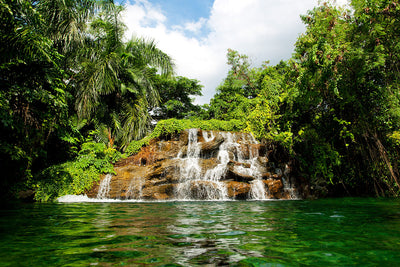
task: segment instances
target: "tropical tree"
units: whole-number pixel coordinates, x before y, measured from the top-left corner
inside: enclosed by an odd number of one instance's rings
[[[399,3],[392,1],[352,1],[353,12],[347,11],[325,3],[309,12],[303,19],[307,26],[307,32],[297,40],[295,58],[298,63],[298,81],[299,95],[296,101],[296,113],[293,119],[295,132],[299,133],[299,142],[297,148],[298,156],[302,160],[304,169],[314,183],[338,185],[350,194],[354,188],[366,192],[374,192],[379,195],[399,195],[398,149],[388,137],[399,129],[399,69],[398,47],[399,37],[397,31],[399,24]]]
[[[255,69],[250,68],[250,63],[248,57],[240,54],[236,51],[228,48],[227,59],[227,63],[230,67],[230,69],[222,84],[216,89],[217,92],[211,100],[208,109],[210,118],[221,119],[223,120],[238,119],[244,120],[247,114],[252,107],[252,99],[256,97],[259,88],[255,81],[257,75],[258,69],[254,68]]]
[[[297,93],[295,85],[296,75],[291,66],[293,62],[286,62],[282,61],[275,66],[271,66],[264,64],[259,70],[257,74],[257,79],[255,83],[258,89],[258,96],[252,100],[253,105],[253,109],[248,113],[246,118],[247,130],[253,133],[255,137],[261,140],[276,141],[280,142],[289,149],[292,149],[293,142],[291,128],[291,124],[293,102]]]
[[[78,48],[83,45],[87,37],[87,29],[88,23],[98,10],[104,10],[107,6],[112,5],[112,1],[80,0],[41,0],[35,2],[34,5],[35,9],[40,13],[41,17],[44,22],[46,27],[43,28],[43,34],[53,41],[53,46],[68,59],[79,50]]]
[[[201,96],[202,85],[201,87],[198,80],[191,79],[184,77],[168,77],[157,75],[156,78],[156,87],[160,97],[159,105],[153,111],[153,118],[158,119],[156,120],[173,118],[182,119],[194,116],[198,117],[199,112],[201,111],[201,107],[194,104],[194,100],[193,96]]]
[[[123,42],[123,26],[119,18],[122,7],[115,5],[111,1],[71,0],[53,1],[0,0],[0,84],[2,89],[0,93],[0,161],[6,172],[1,180],[1,188],[7,191],[12,186],[21,182],[26,184],[35,173],[50,165],[67,160],[77,148],[73,148],[83,139],[78,132],[79,127],[85,136],[97,127],[97,138],[102,138],[102,129],[106,129],[108,143],[112,146],[114,140],[122,146],[145,131],[150,119],[148,111],[158,103],[159,95],[152,82],[158,70],[161,75],[172,73],[171,59],[164,53],[157,49],[154,42],[138,38],[134,38],[127,42]]]
[[[52,45],[52,40],[42,33],[45,23],[32,1],[10,1],[0,0],[0,88],[0,115],[1,119],[0,126],[0,161],[5,172],[1,180],[1,188],[9,189],[10,186],[31,177],[32,170],[38,166],[37,162],[46,159],[52,150],[47,148],[55,143],[62,143],[61,139],[67,127],[67,109],[62,69],[57,65],[61,56]]]
[[[154,41],[141,38],[133,38],[127,42],[123,42],[124,26],[119,18],[123,7],[115,5],[109,5],[105,12],[100,12],[90,25],[90,38],[84,47],[79,59],[80,67],[76,71],[76,75],[71,79],[75,97],[76,97],[75,106],[79,120],[86,120],[97,128],[99,138],[105,134],[108,140],[109,145],[113,146],[115,141],[124,148],[131,141],[145,134],[150,121],[149,109],[157,105],[160,96],[154,85],[156,70],[163,75],[170,75],[173,70],[172,60],[169,56],[157,48]]]

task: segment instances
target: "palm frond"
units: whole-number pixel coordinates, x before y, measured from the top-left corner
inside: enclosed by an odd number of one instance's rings
[[[75,49],[83,44],[86,37],[86,31],[88,22],[94,14],[98,5],[96,0],[42,0],[37,2],[36,7],[41,14],[46,24],[44,31],[55,43],[60,52],[66,53]]]
[[[19,0],[17,1],[8,1],[8,3],[4,1],[0,1],[0,22],[2,26],[0,29],[0,63],[18,62],[27,64],[27,63],[35,61],[41,61],[56,64],[55,60],[60,57],[52,47],[52,41],[44,35],[41,32],[44,22],[39,13],[33,6],[31,1]]]
[[[120,140],[122,148],[124,149],[128,146],[131,141],[138,139],[142,137],[146,134],[148,129],[150,125],[150,120],[151,118],[146,107],[147,107],[146,99],[141,98],[134,102],[136,103],[130,104],[126,103],[124,106],[123,118],[123,122],[121,131],[122,135]]]
[[[157,48],[155,41],[152,39],[136,38],[133,38],[127,42],[125,50],[130,53],[134,55],[135,60],[137,60],[137,64],[143,64],[147,66],[154,67],[163,74],[172,74],[174,67],[173,61],[171,57]]]

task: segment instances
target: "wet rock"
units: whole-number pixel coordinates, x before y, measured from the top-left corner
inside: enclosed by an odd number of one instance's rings
[[[265,180],[272,177],[272,174],[269,172],[263,172],[261,176],[263,180]]]
[[[177,184],[165,184],[167,185],[152,186],[144,187],[141,193],[141,197],[144,199],[149,199],[149,200],[153,199],[158,200],[164,200],[173,198],[176,185]]]
[[[212,141],[201,143],[200,147],[201,153],[202,154],[208,154],[213,152],[214,151],[218,150],[220,145],[224,142],[225,139],[221,136],[216,136]]]
[[[222,136],[218,136],[213,139],[213,140],[206,142],[201,143],[199,144],[200,152],[201,156],[202,154],[202,158],[207,158],[216,157],[218,153],[219,146],[224,142],[224,138]],[[186,143],[186,146],[182,147],[179,152],[180,152],[179,155],[182,159],[183,158],[187,157],[187,150],[188,148]]]
[[[247,199],[248,197],[249,192],[251,188],[251,185],[243,182],[230,181],[226,183],[228,193],[228,197],[230,198],[237,199]]]
[[[202,172],[203,177],[207,171],[207,170],[215,168],[220,162],[215,158],[211,158],[207,159],[199,159],[199,167],[200,165]]]
[[[179,137],[180,146],[187,146],[188,144],[188,131],[185,131],[181,132],[181,133]]]
[[[187,197],[190,199],[197,199],[201,200],[208,199],[220,199],[224,196],[221,195],[221,190],[219,190],[219,184],[215,182],[209,181],[204,181],[198,180],[200,181],[192,181],[188,183],[189,190],[186,191]]]
[[[281,180],[269,179],[268,180],[264,180],[264,182],[267,186],[272,197],[274,198],[278,198],[278,199],[282,197],[283,189],[283,184]]]
[[[226,176],[224,179],[227,180],[232,180],[240,182],[249,182],[255,179],[255,177],[249,174],[245,173],[239,169],[237,165],[229,165]],[[245,168],[242,167],[244,171]]]
[[[146,176],[157,179],[158,178],[167,176],[169,174],[173,175],[171,174],[175,173],[178,162],[178,159],[165,159],[165,160],[156,164],[153,164],[149,170]]]
[[[267,166],[268,161],[269,163],[268,157],[263,157],[259,156],[257,159],[260,165],[265,166]]]

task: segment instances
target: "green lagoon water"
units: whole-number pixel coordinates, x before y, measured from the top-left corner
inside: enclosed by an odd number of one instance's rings
[[[400,200],[347,198],[348,199],[329,199],[313,201],[238,201],[216,202],[151,202],[83,203],[18,204],[2,204],[0,212],[0,266],[214,266],[400,266]]]

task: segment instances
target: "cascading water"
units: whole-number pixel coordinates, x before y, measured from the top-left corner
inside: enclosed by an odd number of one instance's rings
[[[217,157],[218,163],[214,168],[210,168],[203,172],[199,163],[201,151],[198,139],[198,129],[188,129],[188,143],[186,157],[182,157],[182,150],[178,156],[182,161],[180,168],[180,184],[178,185],[176,194],[178,199],[194,199],[221,200],[228,199],[226,184],[221,181],[225,178],[231,159],[241,165],[234,167],[238,173],[254,177],[254,181],[251,182],[251,187],[248,198],[263,200],[267,198],[265,186],[262,180],[259,164],[257,160],[259,155],[258,150],[249,148],[248,144],[257,144],[257,142],[251,134],[223,132],[218,133],[224,140],[219,147]],[[216,137],[212,131],[202,131],[202,136],[205,142],[210,142]],[[249,150],[247,159],[244,157],[243,148]],[[242,142],[242,146],[238,143]]]
[[[188,137],[187,156],[184,158],[180,158],[182,159],[181,170],[180,168],[181,176],[181,180],[184,182],[190,180],[196,180],[200,179],[201,169],[199,165],[200,148],[198,143],[197,140],[197,129],[190,129],[189,132]],[[182,155],[178,155],[179,158]]]
[[[220,145],[217,157],[219,164],[215,167],[207,170],[204,176],[204,180],[209,181],[215,184],[216,192],[217,193],[213,198],[220,199],[228,199],[227,189],[225,184],[221,182],[221,179],[225,177],[230,159],[228,150],[232,145],[231,139],[227,136],[222,135],[224,138],[224,142]],[[210,136],[214,139],[214,135],[211,132]],[[211,141],[211,138],[205,140]],[[207,135],[206,131],[203,132]]]
[[[290,178],[288,174],[290,173],[290,169],[287,164],[286,166],[285,164],[285,168],[282,179],[284,191],[288,194],[290,199],[299,199],[299,196],[297,191],[293,184],[290,180]]]
[[[97,198],[99,199],[103,199],[107,198],[110,190],[110,182],[111,184],[112,175],[111,174],[107,174],[101,182],[99,186],[99,189],[97,194]]]
[[[141,199],[142,195],[142,188],[144,184],[144,178],[140,177],[137,179],[133,179],[131,180],[127,190],[125,198],[128,199]]]
[[[188,129],[188,143],[186,157],[182,157],[182,153],[181,151],[177,157],[181,159],[180,170],[180,182],[176,190],[176,195],[178,199],[186,200],[189,199],[205,199],[207,200],[226,199],[226,189],[220,181],[221,176],[213,175],[212,170],[217,169],[218,167],[208,171],[202,176],[202,169],[199,163],[201,150],[200,149],[200,145],[198,141],[198,129]],[[214,138],[213,134],[208,135],[207,132],[203,131],[203,137],[205,141],[209,141]]]
[[[244,157],[243,152],[238,146],[237,151],[237,157],[238,155],[237,161],[243,165],[235,166],[236,171],[245,175],[249,176],[254,177],[254,180],[250,182],[251,187],[249,193],[249,199],[262,200],[267,199],[267,195],[264,182],[262,180],[261,167],[258,161],[259,154],[258,150],[248,146],[249,152],[248,160]],[[258,143],[251,134],[248,134],[243,137],[245,142],[251,144],[256,144]]]

